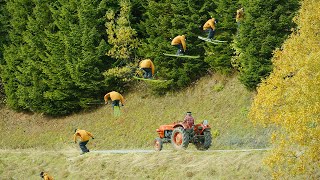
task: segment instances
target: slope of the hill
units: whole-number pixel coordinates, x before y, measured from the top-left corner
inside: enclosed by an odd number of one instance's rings
[[[0,111],[0,132],[1,138],[0,145],[0,149],[23,148],[61,149],[73,146],[72,141],[72,136],[75,128],[84,129],[93,133],[97,137],[88,143],[88,147],[92,149],[122,149],[141,148],[148,149],[152,148],[152,143],[157,134],[155,130],[160,125],[169,123],[183,119],[185,112],[192,111],[197,124],[206,118],[212,126],[212,133],[214,137],[211,149],[259,148],[268,147],[269,131],[261,127],[255,127],[247,118],[247,113],[252,101],[253,93],[246,90],[239,82],[236,76],[227,78],[223,76],[215,75],[205,77],[198,81],[191,87],[179,92],[171,93],[161,97],[156,97],[149,94],[148,87],[144,82],[140,82],[132,93],[125,94],[126,104],[121,108],[122,114],[119,118],[113,117],[112,112],[111,105],[106,105],[93,107],[91,111],[87,111],[61,118],[49,118],[39,114],[33,114],[19,113],[3,108]],[[171,148],[168,145],[164,148]]]

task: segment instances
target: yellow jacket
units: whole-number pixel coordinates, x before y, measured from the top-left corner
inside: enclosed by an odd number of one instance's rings
[[[213,30],[215,30],[215,18],[212,18],[208,20],[203,26],[203,30],[206,30],[210,28]]]
[[[43,174],[43,179],[46,180],[54,180],[53,177],[46,173]]]
[[[124,100],[123,96],[119,93],[115,91],[114,91],[107,93],[104,97],[105,103],[106,101],[107,103],[109,96],[112,101],[116,100],[120,100],[123,106],[124,104]]]
[[[140,68],[151,68],[152,72],[152,75],[154,75],[155,68],[153,62],[149,59],[144,59],[146,60],[142,60],[139,65]]]
[[[93,135],[89,132],[84,130],[78,129],[77,130],[74,135],[74,141],[77,142],[77,137],[81,137],[80,138],[82,142],[84,141],[88,141],[90,138],[91,136],[93,139]]]
[[[177,36],[172,40],[171,45],[175,45],[182,44],[184,51],[186,50],[186,44],[185,35],[183,35],[179,36],[181,35]]]
[[[241,8],[237,10],[236,18],[236,22],[240,22],[243,18],[244,16],[244,12],[243,8]]]

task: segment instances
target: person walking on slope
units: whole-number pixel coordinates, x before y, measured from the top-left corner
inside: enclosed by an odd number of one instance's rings
[[[86,145],[89,141],[90,137],[93,139],[94,139],[93,135],[89,132],[85,130],[77,129],[75,129],[74,140],[75,143],[77,143],[77,138],[79,137],[81,140],[79,144],[81,151],[82,149],[81,155],[86,153],[90,151],[89,150],[86,146]]]
[[[214,18],[212,18],[208,20],[203,26],[203,30],[207,32],[208,32],[208,36],[207,37],[208,39],[213,40],[214,38],[216,26],[215,28],[216,23],[217,25],[217,20]]]
[[[178,50],[176,54],[177,55],[183,55],[186,51],[186,39],[185,35],[179,35],[177,36],[172,40],[171,45],[175,46],[179,49]]]
[[[192,113],[191,112],[187,112],[185,117],[183,123],[189,125],[187,126],[191,128],[194,124],[194,118],[192,117]]]
[[[151,79],[153,77],[155,69],[153,62],[149,59],[144,59],[146,60],[142,60],[139,64],[139,69],[140,67],[143,71],[144,72],[143,77],[146,79]]]
[[[41,171],[40,176],[41,178],[45,180],[54,180],[52,176],[51,177],[48,173],[42,172]]]
[[[121,101],[122,106],[124,106],[124,100],[123,96],[119,93],[115,91],[113,91],[108,93],[104,96],[104,97],[105,104],[108,104],[108,99],[110,98],[112,102],[112,104],[113,110],[115,106],[118,106],[119,107]]]

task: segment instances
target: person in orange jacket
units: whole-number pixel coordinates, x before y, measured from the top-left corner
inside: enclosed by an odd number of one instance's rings
[[[236,20],[238,27],[240,26],[240,22],[243,20],[244,16],[244,9],[242,6],[241,8],[237,10],[236,19]]]
[[[154,66],[153,62],[149,59],[144,59],[146,60],[142,60],[139,64],[139,68],[143,70],[144,74],[143,72],[143,78],[147,79],[151,79],[154,74]]]
[[[186,52],[186,39],[185,35],[179,35],[177,36],[172,40],[171,45],[175,46],[179,49],[178,50],[176,54],[177,55],[184,55],[182,54]]]
[[[215,31],[216,27],[214,26],[217,24],[217,20],[214,18],[212,18],[208,20],[203,26],[203,30],[207,32],[208,32],[208,34],[207,38],[212,40],[213,38],[214,40]]]
[[[42,172],[40,173],[40,177],[44,179],[45,180],[54,180],[52,176],[51,177],[48,173]]]
[[[121,101],[122,106],[124,106],[124,100],[123,96],[119,93],[115,91],[113,91],[108,93],[104,96],[105,105],[106,104],[108,104],[108,99],[110,98],[112,102],[112,106],[114,109],[114,106],[118,106],[119,107]]]
[[[89,132],[85,130],[77,129],[75,129],[74,140],[75,143],[77,143],[77,138],[81,138],[79,139],[81,140],[79,144],[80,148],[82,151],[81,155],[86,153],[90,151],[89,150],[86,146],[86,145],[89,141],[90,137],[93,139],[94,139],[93,135]]]

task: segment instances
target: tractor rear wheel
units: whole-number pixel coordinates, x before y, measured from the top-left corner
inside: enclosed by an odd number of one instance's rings
[[[196,143],[195,141],[195,145],[198,150],[208,150],[210,148],[212,141],[212,136],[210,131],[204,131],[204,136],[198,139]]]
[[[174,148],[179,150],[182,149],[186,149],[188,147],[189,141],[189,137],[187,132],[181,127],[178,127],[174,129],[171,136],[171,143]]]
[[[156,138],[154,141],[154,149],[157,151],[161,151],[163,146],[163,142],[162,142],[161,138]]]

